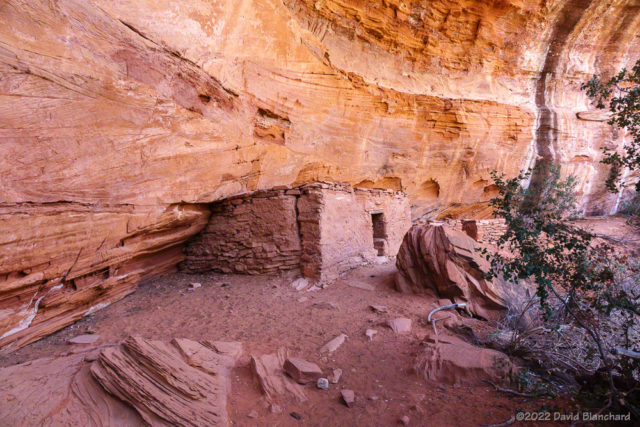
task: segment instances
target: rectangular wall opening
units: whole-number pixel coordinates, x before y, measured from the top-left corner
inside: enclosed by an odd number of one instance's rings
[[[386,251],[386,240],[387,236],[386,229],[386,225],[383,212],[372,212],[371,214],[373,233],[373,237],[374,247],[378,252],[378,256],[384,256]]]

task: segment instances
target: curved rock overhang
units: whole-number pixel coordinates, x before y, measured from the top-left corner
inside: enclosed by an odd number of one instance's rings
[[[243,192],[321,180],[405,190],[412,200],[414,216],[487,216],[486,201],[496,193],[488,175],[493,168],[512,176],[544,157],[561,162],[566,172],[578,175],[584,210],[594,213],[612,213],[618,201],[603,189],[607,169],[599,164],[601,145],[620,146],[625,136],[609,127],[592,109],[579,86],[594,73],[610,74],[640,58],[640,0],[454,0],[414,1],[384,0],[192,0],[177,2],[169,0],[6,0],[0,6],[0,178],[0,346],[21,345],[41,337],[132,291],[140,279],[164,270],[180,260],[180,245],[205,225],[209,211],[201,205]]]

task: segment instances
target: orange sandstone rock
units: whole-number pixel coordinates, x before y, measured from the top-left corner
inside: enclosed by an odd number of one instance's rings
[[[511,176],[534,163],[537,155],[562,162],[565,172],[578,175],[584,208],[590,213],[611,213],[621,201],[604,190],[607,167],[599,164],[599,146],[619,147],[625,136],[598,119],[578,86],[595,72],[609,74],[640,57],[640,3],[636,0],[559,0],[548,2],[521,0],[406,1],[314,0],[173,1],[163,0],[82,1],[6,0],[0,7],[0,282],[0,347],[24,345],[132,292],[138,282],[181,261],[180,245],[205,224],[207,210],[189,203],[209,203],[241,192],[325,180],[372,188],[404,189],[411,197],[413,216],[490,216],[485,202],[493,196],[489,173],[494,168]]]

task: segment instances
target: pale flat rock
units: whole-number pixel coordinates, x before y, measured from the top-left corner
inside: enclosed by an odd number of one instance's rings
[[[410,332],[412,327],[412,321],[407,318],[397,318],[388,321],[387,323],[390,328],[397,334],[405,334]]]
[[[329,381],[333,384],[337,384],[339,381],[341,377],[343,372],[342,369],[338,368],[333,370],[331,375],[328,378]]]
[[[322,375],[322,371],[317,364],[298,358],[293,358],[293,357],[286,360],[283,366],[284,371],[295,381],[300,384],[305,384],[317,381]]]
[[[369,291],[373,291],[375,290],[375,286],[371,284],[363,282],[356,281],[350,280],[345,280],[344,283],[345,283],[349,286],[360,289]]]
[[[353,390],[347,389],[343,389],[341,392],[341,396],[343,401],[347,407],[352,407],[355,403],[355,394]]]
[[[201,283],[194,282],[189,285],[188,290],[192,290],[190,291],[200,288],[202,286]]]
[[[372,341],[374,337],[378,332],[377,330],[373,329],[367,329],[365,332],[366,337],[371,341]]]
[[[293,283],[292,281],[291,286],[294,290],[298,291],[301,291],[308,287],[309,283],[307,279],[302,278],[298,278]]]
[[[331,353],[335,351],[343,344],[347,337],[347,335],[345,334],[341,334],[339,335],[328,342],[320,348],[320,352],[322,353],[326,352]]]
[[[318,309],[335,310],[340,310],[340,305],[334,302],[324,301],[322,302],[315,303],[314,302],[313,307]]]
[[[371,305],[370,307],[373,312],[378,313],[386,313],[388,312],[388,308],[386,306],[380,305]]]
[[[100,337],[98,334],[86,334],[84,335],[79,335],[69,339],[67,342],[70,344],[92,344],[96,342]]]

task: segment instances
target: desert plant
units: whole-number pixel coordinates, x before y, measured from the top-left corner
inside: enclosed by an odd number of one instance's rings
[[[608,123],[613,126],[626,129],[631,137],[624,145],[622,154],[603,147],[604,155],[602,162],[611,166],[610,173],[606,182],[608,189],[617,193],[624,184],[620,179],[622,170],[626,167],[633,171],[640,170],[640,59],[630,71],[623,69],[616,75],[604,82],[596,74],[581,87],[593,101],[598,109],[608,108],[611,113],[611,117]],[[640,180],[636,185],[636,190],[640,192]]]
[[[549,339],[556,337],[549,345],[555,348],[558,340],[565,339],[565,345],[579,347],[579,356],[587,361],[592,357],[598,362],[590,365],[594,371],[600,369],[607,378],[609,405],[624,405],[635,409],[634,404],[627,401],[618,389],[619,377],[624,378],[626,382],[635,384],[634,366],[625,366],[613,353],[620,354],[638,346],[636,341],[620,341],[619,328],[633,328],[640,317],[640,292],[634,293],[638,283],[629,273],[623,280],[622,269],[629,264],[618,257],[612,247],[598,240],[596,236],[576,225],[572,220],[576,214],[575,181],[573,177],[562,178],[558,165],[545,165],[546,171],[536,175],[543,178],[531,182],[529,187],[524,186],[533,171],[527,171],[512,179],[493,172],[492,177],[500,193],[491,202],[495,215],[505,219],[506,230],[497,243],[501,251],[494,253],[483,250],[484,254],[491,263],[489,278],[502,275],[504,279],[512,281],[529,280],[535,283],[537,300],[544,325],[542,337]],[[521,345],[516,334],[511,346]],[[572,366],[581,371],[585,366],[576,366],[575,357]],[[583,347],[580,342],[585,336],[589,341]]]

